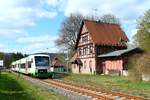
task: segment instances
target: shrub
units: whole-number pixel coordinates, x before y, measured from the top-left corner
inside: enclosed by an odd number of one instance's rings
[[[150,76],[150,53],[146,53],[142,54],[139,54],[135,55],[130,58],[128,63],[129,73],[129,79],[131,80],[138,81],[142,81],[142,77],[143,79],[142,75],[145,75]]]

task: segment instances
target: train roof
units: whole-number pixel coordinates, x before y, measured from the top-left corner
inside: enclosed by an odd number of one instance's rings
[[[15,65],[17,63],[15,61],[11,63],[11,65]]]
[[[47,54],[30,54],[32,55],[28,55],[31,56],[50,56]]]
[[[16,64],[21,62],[22,63],[26,63],[26,60],[30,60],[29,61],[33,58],[31,57],[38,56],[45,56],[49,57],[49,55],[45,54],[32,54],[28,56],[20,59],[12,62],[11,65]]]
[[[48,53],[44,52],[46,53],[35,53],[32,55],[37,54],[45,54],[50,56],[50,61],[52,62],[55,58],[59,58],[60,56],[65,58],[66,57],[66,53]]]

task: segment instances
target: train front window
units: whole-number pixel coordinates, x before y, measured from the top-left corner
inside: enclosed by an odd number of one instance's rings
[[[45,66],[49,66],[49,57],[39,56],[35,56],[35,65],[39,67],[42,66],[40,67]]]

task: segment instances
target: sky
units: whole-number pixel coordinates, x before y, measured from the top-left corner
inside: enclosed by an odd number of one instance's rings
[[[40,52],[59,52],[59,48],[55,46],[54,42],[58,37],[59,32],[61,25],[65,18],[69,17],[71,13],[79,13],[85,15],[94,15],[101,16],[105,14],[112,14],[116,16],[120,21],[123,29],[131,41],[133,40],[132,37],[136,32],[137,22],[138,19],[143,15],[146,10],[150,9],[150,0],[0,0],[0,52],[20,52],[28,54]]]

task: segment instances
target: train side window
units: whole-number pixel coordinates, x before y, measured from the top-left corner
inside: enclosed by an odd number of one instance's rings
[[[21,68],[25,68],[25,63],[23,63],[22,65],[21,63]]]
[[[18,68],[20,68],[20,65],[18,64],[15,66]]]
[[[33,62],[28,62],[28,68],[31,68],[31,63]]]

